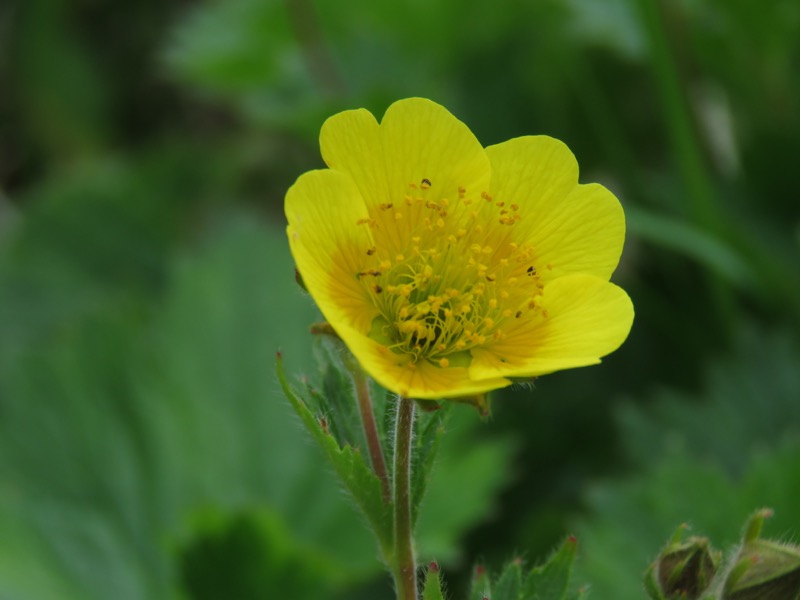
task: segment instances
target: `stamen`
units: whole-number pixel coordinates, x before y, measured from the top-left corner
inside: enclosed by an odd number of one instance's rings
[[[381,331],[391,342],[381,348],[399,355],[398,362],[413,370],[421,359],[441,368],[448,368],[452,362],[450,354],[489,344],[504,337],[501,330],[506,319],[531,319],[546,314],[540,304],[542,286],[537,268],[532,263],[538,258],[531,244],[514,241],[507,227],[516,224],[521,218],[518,205],[501,198],[496,200],[486,191],[479,196],[486,201],[469,209],[471,201],[462,185],[457,188],[457,199],[451,201],[444,196],[454,190],[443,190],[441,195],[431,193],[431,179],[423,178],[419,185],[411,183],[408,188],[419,191],[378,205],[378,210],[387,211],[404,202],[409,212],[394,209],[381,224],[385,228],[405,220],[403,227],[387,237],[372,233],[375,245],[365,249],[365,263],[356,276],[364,285],[385,323]],[[377,229],[377,221],[368,217],[357,222]]]

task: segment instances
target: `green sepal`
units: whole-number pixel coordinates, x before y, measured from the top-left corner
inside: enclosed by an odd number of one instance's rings
[[[442,586],[440,569],[436,562],[431,562],[427,568],[425,582],[423,593],[423,600],[444,600]]]
[[[491,403],[489,395],[485,393],[453,398],[447,398],[447,401],[468,404],[474,406],[477,410],[481,418],[485,419],[489,417],[491,413]]]
[[[393,539],[393,523],[391,506],[384,503],[380,482],[359,450],[350,445],[340,446],[328,427],[320,423],[303,400],[296,395],[287,382],[282,363],[282,355],[277,355],[277,373],[282,389],[306,428],[325,453],[338,476],[366,518],[377,538],[384,558],[388,560],[391,555]]]
[[[569,536],[562,544],[549,558],[545,563],[532,569],[525,579],[522,590],[521,600],[564,600],[566,596],[573,565],[577,550],[577,539],[573,536]]]

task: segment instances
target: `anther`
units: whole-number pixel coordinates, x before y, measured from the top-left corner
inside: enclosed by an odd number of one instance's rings
[[[370,256],[371,256],[376,253],[377,248],[374,246],[368,249],[367,248],[366,254]]]
[[[387,210],[393,207],[393,203],[381,203],[378,207],[382,210]]]

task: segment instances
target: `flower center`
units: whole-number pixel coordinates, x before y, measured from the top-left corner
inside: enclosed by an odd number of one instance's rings
[[[503,339],[505,330],[536,314],[546,315],[539,305],[542,287],[534,248],[530,243],[514,241],[514,228],[523,218],[518,205],[496,200],[484,191],[478,198],[470,197],[462,186],[454,191],[452,199],[434,193],[434,183],[424,178],[420,185],[409,184],[409,193],[399,200],[379,205],[369,218],[357,223],[371,228],[375,246],[365,249],[365,267],[356,275],[364,284],[380,314],[373,326],[373,335],[381,340],[389,350],[406,357],[410,369],[422,359],[444,368],[463,361],[470,349]]]

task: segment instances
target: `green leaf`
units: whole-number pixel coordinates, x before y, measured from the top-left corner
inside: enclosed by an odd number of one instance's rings
[[[341,355],[348,351],[341,341],[325,335],[315,335],[313,341],[314,353],[322,371],[319,378],[309,378],[306,384],[306,395],[309,402],[309,408],[313,408],[317,415],[326,419],[328,427],[340,447],[349,446],[365,448],[365,441],[352,378],[350,373],[342,362]]]
[[[551,555],[543,565],[535,567],[527,576],[523,585],[523,592],[521,596],[522,600],[564,600],[568,588],[573,565],[577,550],[577,539],[571,535],[565,540],[557,551]]]
[[[493,586],[492,600],[520,600],[522,592],[522,585],[523,581],[522,572],[522,564],[521,560],[514,560],[507,564],[499,576]]]
[[[279,354],[277,364],[278,377],[283,391],[308,431],[324,451],[340,479],[354,499],[368,521],[372,530],[376,535],[384,557],[389,557],[392,551],[393,535],[393,518],[390,506],[385,503],[382,494],[380,481],[359,450],[351,446],[340,447],[337,441],[312,413],[304,401],[297,396],[288,384],[282,365],[282,356]]]

